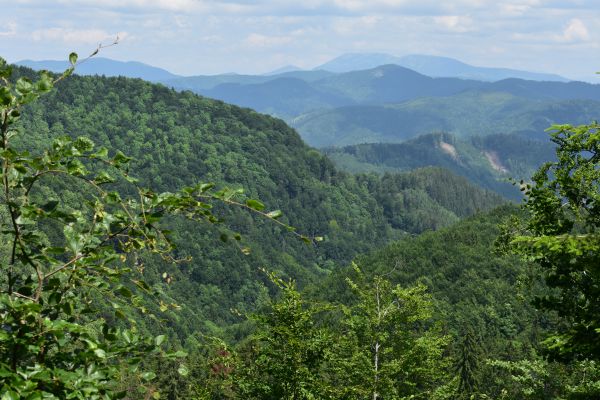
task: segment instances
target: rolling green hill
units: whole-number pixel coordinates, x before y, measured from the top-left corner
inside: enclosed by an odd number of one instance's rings
[[[196,331],[223,334],[222,329],[240,321],[229,309],[249,310],[264,297],[264,275],[258,271],[263,267],[296,278],[304,284],[320,279],[337,264],[343,264],[356,255],[401,235],[444,226],[473,211],[473,207],[457,202],[449,202],[428,193],[427,185],[419,187],[418,181],[438,181],[438,185],[449,178],[438,173],[418,172],[411,179],[416,183],[383,188],[390,197],[408,191],[419,201],[395,203],[394,212],[407,215],[416,212],[429,216],[426,221],[400,220],[398,214],[391,216],[363,180],[338,170],[327,158],[303,143],[299,135],[280,120],[245,109],[200,97],[189,92],[180,93],[162,86],[132,79],[73,76],[60,83],[60,87],[23,112],[21,146],[35,151],[61,135],[87,135],[98,145],[123,150],[134,158],[131,174],[141,178],[141,183],[159,190],[171,190],[200,181],[244,188],[249,197],[261,199],[269,208],[284,210],[283,220],[307,235],[325,237],[319,245],[307,246],[278,226],[252,217],[239,210],[225,211],[226,226],[243,233],[242,246],[251,247],[249,256],[234,243],[221,243],[219,231],[179,219],[170,222],[179,258],[193,257],[192,262],[177,267],[141,254],[149,280],[164,293],[165,300],[183,304],[182,312],[163,315],[165,327],[183,341]],[[490,208],[503,200],[462,181],[459,191],[462,196],[480,201],[476,208]],[[79,195],[60,185],[52,190],[75,205]],[[165,285],[158,272],[167,270],[173,277],[173,283]],[[19,69],[20,74],[32,74],[30,70]],[[368,179],[377,183],[377,176]]]
[[[422,134],[440,131],[452,133],[458,136],[482,136],[501,133],[521,133],[538,138],[543,137],[544,130],[554,123],[586,123],[600,116],[600,86],[581,82],[539,82],[512,78],[494,82],[486,82],[453,78],[432,78],[396,65],[384,65],[372,69],[334,74],[321,71],[296,71],[270,76],[250,76],[230,75],[190,78],[189,82],[170,83],[178,89],[187,88],[206,96],[283,118],[295,127],[308,144],[316,147],[343,146],[352,144],[386,142],[397,143]]]
[[[256,84],[246,85],[234,83],[221,84],[212,89],[200,91],[202,95],[247,107],[282,118],[291,118],[298,114],[314,110],[341,106],[354,103],[342,94],[324,90],[298,78],[290,77],[283,77]]]
[[[554,123],[563,123],[582,124],[598,118],[600,114],[600,102],[588,100],[572,100],[556,101],[528,99],[501,92],[469,91],[454,96],[421,98],[397,104],[377,105],[358,105],[317,111],[302,115],[292,120],[292,124],[309,144],[319,147],[342,146],[353,144],[384,142],[398,143],[421,134],[442,131],[451,133],[459,137],[478,136],[506,133],[518,133],[537,138],[544,137],[544,130]]]
[[[272,74],[258,75],[229,74],[207,75],[203,75],[165,79],[160,82],[168,86],[181,90],[190,90],[195,92],[199,92],[212,89],[222,84],[259,84],[282,78],[293,78],[302,80],[308,82],[312,82],[334,75],[334,73],[320,70],[312,71],[303,71],[299,70],[295,71],[280,72]]]

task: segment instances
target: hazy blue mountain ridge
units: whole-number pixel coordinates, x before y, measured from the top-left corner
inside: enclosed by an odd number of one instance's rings
[[[101,57],[94,57],[78,65],[75,73],[79,75],[102,75],[110,77],[122,76],[126,77],[143,79],[152,82],[157,82],[174,79],[180,77],[164,69],[133,61],[125,62],[110,59]],[[43,60],[41,61],[23,60],[16,63],[16,65],[25,66],[37,70],[46,70],[59,73],[67,69],[70,65],[68,61]]]
[[[515,78],[544,81],[558,81],[565,82],[570,80],[555,74],[533,72],[504,68],[495,68],[474,66],[449,57],[416,54],[399,57],[381,53],[347,53],[315,68],[340,73],[373,68],[386,64],[394,64],[405,67],[432,77],[454,77],[487,81],[496,81],[508,78]]]
[[[484,135],[515,132],[541,137],[545,129],[553,123],[586,123],[599,117],[600,85],[578,82],[537,81],[512,78],[493,82],[455,78],[434,78],[401,66],[390,64],[364,70],[341,73],[334,73],[323,70],[303,71],[296,70],[273,75],[249,75],[225,74],[210,76],[178,77],[166,71],[138,63],[125,63],[99,58],[81,64],[79,73],[126,74],[150,80],[159,80],[167,86],[182,90],[189,90],[202,95],[283,118],[294,126],[309,144],[318,147],[380,142],[400,142],[424,133],[443,131],[461,136]],[[446,65],[450,73],[458,73],[466,64],[450,59],[411,56],[404,59],[423,66],[434,59],[439,67]],[[345,61],[355,63],[355,67],[363,67],[370,58],[365,55],[354,55]],[[388,55],[375,56],[376,63],[393,61]],[[56,70],[62,70],[67,63],[57,63],[44,66]]]

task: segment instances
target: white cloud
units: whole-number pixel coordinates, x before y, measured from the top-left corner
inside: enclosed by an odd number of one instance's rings
[[[579,19],[575,18],[570,21],[568,25],[563,32],[562,40],[566,42],[574,42],[587,41],[591,38],[588,30],[585,24]]]
[[[244,43],[250,46],[257,47],[271,47],[278,46],[289,43],[293,40],[290,36],[269,36],[256,33],[252,33],[244,39]]]
[[[568,23],[562,32],[558,33],[551,31],[536,31],[525,33],[516,33],[512,35],[512,38],[523,43],[538,44],[568,44],[587,43],[591,42],[591,35],[584,22],[577,18],[573,18]]]
[[[594,51],[594,46],[600,47],[600,38],[592,28],[600,24],[600,0],[261,0],[0,0],[3,6],[0,16],[0,49],[5,57],[17,60],[30,57],[32,53],[48,58],[62,57],[65,51],[80,46],[86,48],[111,41],[117,31],[126,31],[130,34],[122,44],[110,49],[105,56],[123,59],[136,59],[168,68],[182,74],[215,73],[241,69],[248,72],[275,69],[277,63],[302,65],[311,67],[343,53],[357,51],[382,52],[398,55],[422,53],[450,56],[475,64],[538,69],[542,67],[564,75],[585,73],[583,65],[600,65],[600,52]],[[555,57],[558,46],[562,52],[573,57]],[[23,38],[18,47],[13,37]],[[157,59],[157,52],[166,55]],[[185,59],[186,63],[171,61]]]
[[[467,32],[473,30],[473,20],[468,16],[450,15],[445,16],[433,17],[435,23],[441,26],[449,31],[462,33]]]
[[[514,17],[519,17],[524,15],[532,9],[532,6],[528,4],[513,4],[508,3],[508,4],[498,4],[500,11],[501,15],[505,16]]]
[[[40,42],[61,41],[70,44],[96,44],[108,41],[113,40],[118,36],[121,41],[127,36],[127,32],[122,32],[113,34],[99,29],[70,29],[54,27],[45,29],[36,30],[31,33],[32,40]]]
[[[8,37],[15,36],[17,33],[17,24],[13,21],[11,21],[6,24],[6,28],[8,28],[8,30],[4,31],[0,31],[0,37]]]
[[[132,7],[146,9],[155,8],[172,11],[191,11],[204,5],[205,1],[193,0],[58,0],[59,3],[72,6],[79,5],[79,6],[84,5],[100,8],[104,8],[108,7],[113,8],[127,8]]]
[[[342,35],[350,35],[354,36],[358,32],[364,32],[371,29],[375,27],[382,21],[382,17],[372,16],[366,16],[362,17],[338,17],[334,19],[331,25],[333,29],[337,34]]]

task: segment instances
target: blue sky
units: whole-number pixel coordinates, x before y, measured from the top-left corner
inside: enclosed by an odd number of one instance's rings
[[[0,55],[10,61],[25,59],[63,59],[72,50],[86,55],[100,42],[109,42],[119,33],[121,44],[104,50],[102,56],[115,59],[142,61],[184,75],[230,72],[261,73],[289,64],[309,69],[345,52],[384,52],[399,56],[414,53],[450,56],[475,65],[506,67],[556,73],[569,77],[591,80],[600,65],[600,0],[339,0],[221,0],[0,0]]]

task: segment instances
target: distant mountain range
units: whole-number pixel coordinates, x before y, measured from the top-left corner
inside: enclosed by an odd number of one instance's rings
[[[479,67],[467,64],[453,58],[425,55],[410,55],[398,57],[382,53],[351,53],[345,54],[315,68],[339,73],[369,69],[388,64],[393,64],[405,67],[431,77],[453,77],[486,81],[497,81],[509,78],[544,81],[558,81],[565,82],[570,80],[554,74],[541,73],[502,68]]]
[[[122,76],[134,78],[140,78],[152,82],[160,82],[180,77],[164,69],[133,61],[125,62],[99,57],[94,57],[84,62],[77,66],[76,73],[80,75],[89,75]],[[46,70],[54,72],[62,72],[70,66],[67,61],[44,60],[40,61],[23,60],[16,63],[16,65],[25,66],[37,70]]]
[[[222,83],[257,83],[275,79],[283,75],[294,76],[301,75],[305,77],[348,72],[370,69],[388,64],[392,64],[402,66],[431,77],[450,77],[488,81],[496,81],[508,78],[514,78],[544,81],[560,81],[565,82],[569,80],[558,75],[500,68],[476,67],[451,58],[425,55],[410,55],[399,57],[381,53],[349,53],[338,57],[309,71],[305,70],[293,65],[287,65],[267,73],[260,75],[225,74],[183,77],[172,73],[164,69],[133,61],[127,62],[118,61],[100,57],[93,58],[80,65],[77,69],[78,74],[85,75],[125,76],[143,79],[154,82],[164,82],[175,80],[177,85],[189,86],[193,89],[208,89]],[[56,72],[62,71],[69,66],[67,61],[45,60],[40,61],[22,60],[15,64],[39,70],[44,69]],[[201,87],[195,86],[199,81],[203,81]],[[310,75],[312,71],[317,71],[316,75]]]
[[[458,137],[479,136],[507,133],[516,133],[530,137],[542,137],[544,130],[554,123],[586,123],[600,118],[600,85],[578,82],[567,82],[559,76],[504,69],[473,67],[453,59],[420,55],[399,57],[382,54],[348,54],[320,66],[314,70],[296,70],[293,65],[266,75],[227,74],[185,77],[176,75],[162,69],[135,62],[122,62],[101,58],[93,58],[77,67],[78,74],[124,75],[161,83],[179,90],[186,90],[282,118],[295,127],[307,143],[315,147],[344,146],[355,144],[385,142],[398,143],[430,132],[450,132]],[[65,70],[67,62],[47,61],[23,61],[18,64],[37,69]],[[494,80],[506,76],[518,76],[529,79],[512,78]],[[359,69],[378,64],[390,63],[366,69]],[[401,62],[415,69],[399,66]],[[471,76],[479,79],[466,79]]]
[[[579,99],[600,100],[600,86],[579,82],[544,82],[516,79],[508,79],[496,82],[488,82],[455,78],[432,78],[403,67],[395,65],[384,65],[373,69],[343,73],[333,73],[320,70],[312,71],[297,71],[271,76],[246,76],[242,75],[186,78],[165,82],[179,89],[188,89],[208,97],[214,98],[274,115],[295,123],[296,118],[310,111],[323,111],[339,107],[363,105],[380,105],[393,104],[425,97],[444,97],[456,95],[466,91],[501,92],[528,99],[553,101]],[[216,79],[223,80],[221,84],[214,85]]]

